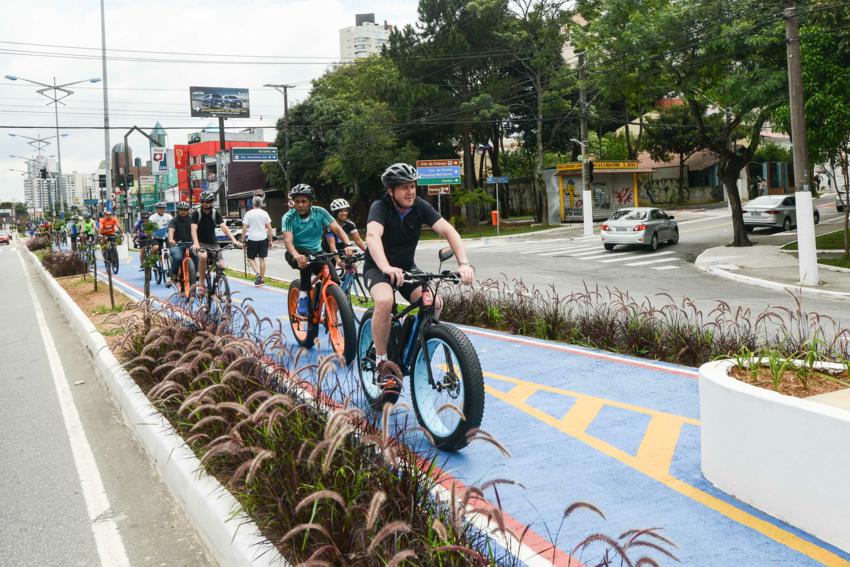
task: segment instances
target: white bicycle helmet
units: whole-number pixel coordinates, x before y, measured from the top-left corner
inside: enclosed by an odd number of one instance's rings
[[[345,209],[350,209],[350,205],[348,201],[342,198],[339,198],[332,201],[330,205],[330,212],[333,213]]]

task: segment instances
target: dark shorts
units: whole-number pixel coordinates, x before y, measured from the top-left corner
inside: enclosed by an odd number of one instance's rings
[[[259,241],[247,240],[247,257],[252,260],[259,256],[261,258],[266,258],[268,255],[268,238]]]
[[[202,251],[206,251],[207,255],[207,265],[211,265],[216,262],[221,258],[221,248],[217,244],[213,245],[202,243],[200,245]]]
[[[364,266],[363,276],[366,284],[367,289],[371,290],[372,287],[380,283],[384,283],[391,285],[389,277],[376,267],[368,267]],[[408,283],[404,283],[398,290],[401,294],[403,298],[409,302],[412,292],[420,286],[419,284]],[[411,269],[416,270],[415,266]]]

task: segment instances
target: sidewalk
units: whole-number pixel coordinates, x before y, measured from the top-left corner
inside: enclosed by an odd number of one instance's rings
[[[713,275],[742,283],[778,290],[786,290],[814,296],[850,299],[850,272],[834,271],[820,264],[819,274],[820,286],[801,285],[799,279],[799,267],[796,255],[786,253],[781,251],[779,246],[754,245],[756,246],[735,248],[724,246],[709,248],[699,255],[695,262],[696,267]]]

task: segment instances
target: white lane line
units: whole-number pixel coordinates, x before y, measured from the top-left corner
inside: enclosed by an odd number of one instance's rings
[[[567,253],[564,255],[578,258],[584,258],[582,257],[598,254],[605,249],[597,248],[591,251],[578,253]]]
[[[32,300],[37,322],[42,332],[42,337],[64,421],[87,510],[101,565],[121,567],[130,565],[117,525],[113,518],[113,513],[90,445],[88,441],[71,393],[63,367],[40,303],[26,269],[22,254],[18,252],[19,259],[23,268]]]
[[[606,263],[617,262],[622,261],[623,258],[632,257],[639,254],[644,254],[642,253],[635,252],[626,253],[608,254],[611,258],[607,260],[603,260],[599,263]]]
[[[605,253],[592,256],[582,256],[581,259],[584,260],[592,260],[602,258],[608,258],[612,257],[610,252],[605,252]]]
[[[675,261],[679,261],[679,258],[673,257],[672,258],[660,259],[656,260],[652,260],[637,262],[627,263],[626,266],[641,266],[660,263]]]
[[[669,266],[664,266],[652,267],[651,269],[660,271],[667,270],[680,269],[680,266],[671,266],[667,265]]]
[[[560,248],[556,250],[536,254],[539,256],[545,257],[546,256],[552,256],[562,254],[580,252],[584,252],[592,250],[596,250],[599,248],[598,243],[597,245],[577,247],[572,247]]]

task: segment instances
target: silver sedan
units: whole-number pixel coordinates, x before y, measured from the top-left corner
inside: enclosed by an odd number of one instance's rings
[[[679,239],[679,232],[677,223],[672,216],[657,208],[645,207],[617,209],[601,227],[601,236],[605,250],[612,251],[617,244],[646,246],[655,251],[661,243],[667,242],[675,245]]]
[[[780,228],[789,232],[797,223],[795,196],[779,195],[768,195],[758,197],[750,201],[743,206],[743,219],[746,231],[751,232],[757,227],[763,227]],[[815,207],[814,214],[814,223],[818,225],[820,218],[819,211]]]

